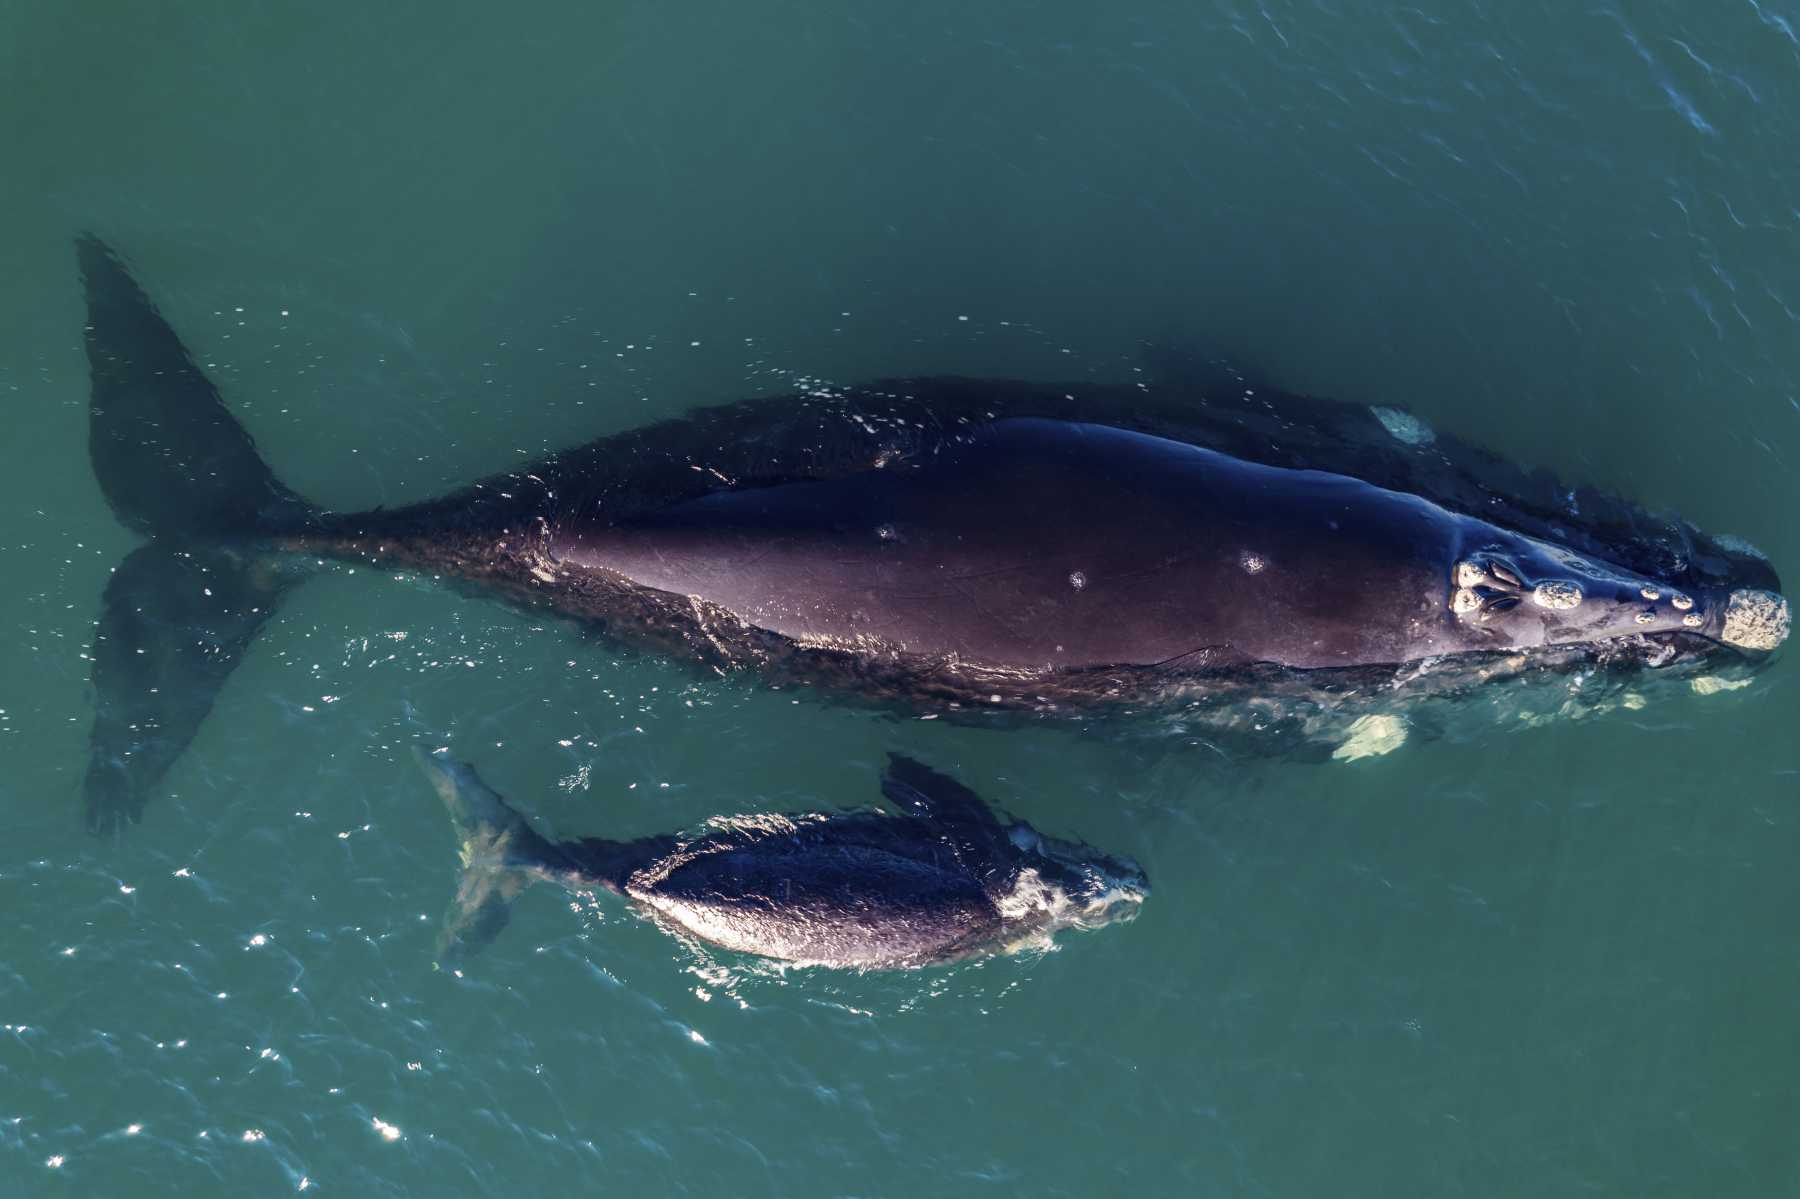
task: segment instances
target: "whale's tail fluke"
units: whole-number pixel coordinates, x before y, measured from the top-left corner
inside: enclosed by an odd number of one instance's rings
[[[473,767],[450,756],[445,749],[429,752],[415,744],[413,754],[447,808],[456,834],[463,869],[456,894],[446,914],[438,945],[438,962],[444,966],[458,966],[487,945],[508,923],[514,898],[534,882],[551,881],[576,890],[602,889],[622,895],[633,872],[646,862],[662,860],[679,847],[680,837],[654,836],[622,841],[587,838],[554,843],[538,833],[524,817],[482,780]]]
[[[275,477],[212,384],[112,251],[96,237],[82,236],[76,248],[87,301],[86,339],[91,376],[89,453],[100,488],[120,521],[151,540],[126,558],[106,588],[92,656],[96,708],[84,794],[87,826],[101,833],[139,819],[148,797],[192,738],[248,645],[290,584],[237,550],[243,543],[303,530],[316,511]]]
[[[434,753],[415,746],[412,753],[448,809],[457,838],[463,868],[457,891],[446,914],[438,946],[438,961],[445,966],[456,966],[488,944],[508,923],[512,903],[518,894],[562,863],[559,848],[537,833],[524,818],[480,778],[473,767],[440,751]]]
[[[261,459],[250,436],[223,403],[219,393],[110,248],[93,236],[82,236],[76,244],[87,304],[86,341],[91,374],[90,454],[99,486],[122,523],[151,538],[243,537],[305,526],[313,509],[279,481]]]

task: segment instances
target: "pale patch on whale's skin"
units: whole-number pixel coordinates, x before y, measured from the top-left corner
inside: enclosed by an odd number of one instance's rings
[[[1404,444],[1415,447],[1428,445],[1436,441],[1436,434],[1427,423],[1412,414],[1397,408],[1385,406],[1371,406],[1370,411],[1392,437]]]
[[[1716,543],[1723,549],[1756,558],[1765,562],[1769,561],[1767,554],[1754,544],[1739,536],[1732,534],[1722,534],[1715,537]]]
[[[1348,737],[1332,754],[1332,760],[1350,762],[1388,754],[1400,748],[1407,738],[1407,726],[1400,718],[1386,714],[1371,714],[1357,719],[1348,728]]]
[[[1784,597],[1767,591],[1747,589],[1733,592],[1728,602],[1721,639],[1730,644],[1757,650],[1771,650],[1781,645],[1789,634],[1791,618],[1789,605]]]
[[[1537,584],[1532,593],[1533,602],[1542,607],[1554,610],[1569,610],[1577,607],[1582,603],[1583,595],[1579,585],[1567,580],[1552,580]]]
[[[1617,711],[1636,712],[1646,708],[1648,701],[1643,694],[1634,690],[1626,690],[1616,695],[1589,702],[1583,702],[1572,696],[1551,709],[1546,710],[1532,709],[1518,712],[1516,718],[1524,728],[1539,728],[1568,723]]]

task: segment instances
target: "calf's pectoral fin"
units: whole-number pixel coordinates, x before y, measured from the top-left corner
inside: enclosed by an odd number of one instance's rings
[[[882,794],[907,814],[930,820],[944,828],[958,846],[989,854],[994,853],[1005,839],[1005,834],[993,812],[981,797],[957,781],[901,754],[891,753],[881,783]]]

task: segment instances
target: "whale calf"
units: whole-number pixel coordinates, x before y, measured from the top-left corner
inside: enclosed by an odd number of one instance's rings
[[[768,816],[717,822],[693,837],[659,836],[627,841],[592,839],[553,841],[539,834],[465,763],[414,747],[415,755],[448,809],[460,844],[462,879],[443,926],[438,955],[447,965],[461,962],[492,939],[506,924],[512,902],[527,886],[543,880],[574,891],[604,890],[624,896],[667,930],[723,948],[796,965],[876,970],[919,968],[1041,945],[1065,927],[1093,928],[1131,918],[1148,894],[1148,881],[1135,863],[1044,835],[1024,823],[1003,824],[978,796],[953,779],[901,755],[891,755],[880,790],[902,815],[869,812]]]
[[[933,714],[1094,712],[1168,706],[1193,725],[1289,745],[1334,743],[1362,722],[1398,720],[1392,709],[1516,680],[1757,670],[1788,635],[1789,608],[1772,565],[1742,544],[1437,436],[1407,414],[1296,396],[1203,371],[1154,386],[922,377],[748,400],[607,437],[421,504],[366,512],[332,512],[285,487],[117,256],[93,237],[77,242],[87,301],[91,463],[114,513],[145,538],[108,583],[91,656],[96,709],[84,794],[90,827],[133,821],[193,736],[248,645],[314,563],[347,560],[454,582],[708,668],[816,684]]]

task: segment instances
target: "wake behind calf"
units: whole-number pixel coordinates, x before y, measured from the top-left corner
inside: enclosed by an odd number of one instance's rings
[[[902,815],[867,812],[770,816],[722,824],[694,837],[663,836],[627,841],[592,839],[552,841],[539,834],[465,763],[415,748],[417,758],[449,810],[460,844],[463,874],[443,930],[439,958],[453,965],[483,946],[505,926],[513,899],[534,882],[549,882],[574,891],[606,890],[622,896],[670,931],[723,948],[797,965],[879,970],[926,967],[1043,944],[1061,928],[1096,927],[1131,917],[1148,893],[1148,881],[1137,865],[1082,844],[1047,838],[1025,823],[1003,824],[979,797],[959,783],[908,758],[893,754],[880,789]]]

